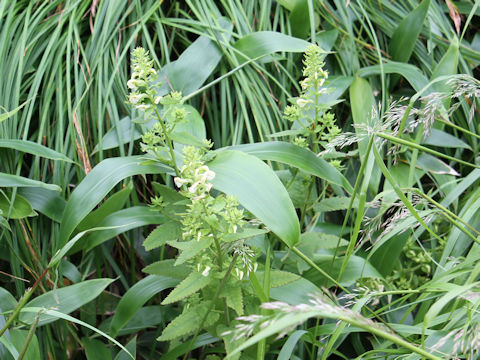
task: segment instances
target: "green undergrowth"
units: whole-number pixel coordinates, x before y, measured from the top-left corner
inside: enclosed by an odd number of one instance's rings
[[[408,0],[404,1],[312,1],[308,0],[182,1],[0,0],[0,174],[0,359],[358,359],[477,359],[479,346],[479,159],[478,66],[480,62],[479,3],[475,1]]]

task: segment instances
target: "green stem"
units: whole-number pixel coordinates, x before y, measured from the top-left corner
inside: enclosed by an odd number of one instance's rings
[[[27,337],[19,355],[17,359],[18,360],[23,360],[24,357],[28,349],[28,347],[35,333],[36,328],[38,324],[40,318],[40,314],[38,314],[28,333]]]
[[[21,310],[26,304],[32,295],[34,291],[39,284],[41,280],[46,274],[49,270],[48,266],[36,281],[32,287],[28,290],[27,291],[23,297],[19,302],[14,310],[12,314],[6,322],[2,329],[0,329],[0,338],[10,326],[19,314]]]
[[[348,221],[349,216],[354,204],[355,197],[360,187],[361,182],[368,160],[369,155],[371,151],[373,144],[374,138],[375,137],[371,136],[367,145],[366,154],[365,152],[365,157],[362,163],[357,177],[355,183],[353,191],[346,214],[344,219],[335,250],[330,266],[329,271],[330,273],[333,266],[338,250],[340,242],[345,231],[346,225]],[[348,254],[353,248],[355,244],[351,241],[348,246],[346,254]]]
[[[385,339],[405,348],[422,356],[427,359],[434,360],[442,360],[441,358],[431,354],[426,351],[403,339],[382,329],[376,327],[365,323],[361,321],[359,321],[349,318],[343,316],[339,316],[338,319],[349,323],[354,326],[359,327],[375,335],[377,335]]]
[[[230,265],[225,274],[207,310],[200,323],[200,325],[195,332],[194,335],[190,341],[184,356],[182,360],[186,360],[191,349],[194,344],[199,332],[202,328],[209,314],[212,310],[229,276],[233,268],[236,261],[238,255],[236,253],[232,258]]]
[[[163,120],[160,115],[156,106],[154,106],[154,109],[159,122],[161,124],[163,135],[164,133],[165,139],[165,140],[169,149],[169,151],[171,158],[172,164],[174,168],[177,177],[180,177],[180,173],[176,163],[176,160],[172,143],[169,137]]]
[[[442,153],[423,146],[417,144],[413,142],[396,137],[383,133],[376,133],[375,135],[399,144],[405,145],[409,147],[423,151],[431,154],[437,156],[468,166],[476,168],[480,168],[480,166],[475,164],[470,163],[457,158],[446,155]]]

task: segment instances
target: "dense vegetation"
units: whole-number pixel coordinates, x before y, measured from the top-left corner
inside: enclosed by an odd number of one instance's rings
[[[0,359],[259,359],[477,359],[480,347],[480,221],[479,94],[478,67],[480,63],[479,2],[471,0],[337,1],[288,0],[200,1],[0,0],[0,303]]]

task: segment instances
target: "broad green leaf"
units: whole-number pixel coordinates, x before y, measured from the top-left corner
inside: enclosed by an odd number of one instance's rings
[[[185,95],[190,94],[199,89],[216,68],[223,55],[217,42],[205,36],[200,36],[180,55],[178,59],[168,64],[161,70],[159,78],[162,81],[166,80],[160,92],[161,95],[168,93],[171,87],[176,91],[180,91]],[[220,29],[215,36],[221,41],[227,43],[230,39],[233,25],[226,18],[222,17],[217,19]]]
[[[85,217],[108,193],[118,183],[122,180],[133,175],[165,173],[171,171],[169,167],[159,164],[141,164],[144,159],[142,156],[133,156],[129,157],[124,157],[112,158],[104,160],[97,165],[92,170],[81,182],[72,193],[66,205],[60,228],[59,243],[61,247],[66,243],[76,227]]]
[[[249,144],[234,146],[227,149],[229,149],[241,151],[259,158],[263,160],[277,161],[283,163],[296,167],[310,174],[314,175],[331,183],[341,186],[350,193],[353,192],[353,188],[348,181],[338,170],[323,159],[317,156],[309,150],[287,142],[274,141],[269,142]]]
[[[248,34],[234,43],[233,47],[241,53],[237,55],[241,63],[257,57],[268,55],[278,52],[304,52],[310,43],[304,40],[277,32],[271,31],[259,31]],[[269,60],[268,58],[264,58],[264,61]]]
[[[95,339],[83,338],[82,341],[85,351],[85,355],[87,360],[107,360],[111,359],[111,354],[109,349],[105,343]]]
[[[368,81],[357,76],[350,87],[350,94],[352,117],[355,125],[367,126],[371,126],[375,119],[376,104],[372,89]],[[358,145],[361,162],[367,161],[365,172],[365,179],[369,178],[368,188],[374,195],[377,191],[381,178],[381,171],[376,167],[374,167],[374,159],[371,152],[366,155],[369,138],[364,138],[359,141]],[[359,134],[362,130],[356,128],[357,135]]]
[[[193,271],[190,275],[178,284],[162,302],[162,305],[167,305],[179,301],[196,292],[207,286],[214,279],[210,276],[203,276],[201,272]]]
[[[191,270],[188,266],[184,265],[175,265],[175,259],[169,259],[165,260],[162,260],[151,264],[145,267],[142,271],[149,274],[157,275],[166,276],[181,280],[185,279],[191,272]]]
[[[0,172],[0,187],[38,187],[51,190],[60,191],[61,189],[58,185],[52,184],[47,184],[40,181],[35,180],[16,175],[8,174]]]
[[[118,334],[119,330],[123,328],[140,308],[152,297],[165,289],[170,288],[178,284],[180,280],[162,276],[150,275],[139,281],[126,292],[121,299],[114,314],[110,327],[110,331],[113,337]]]
[[[295,305],[309,302],[311,294],[322,293],[321,289],[311,282],[305,278],[301,277],[299,279],[282,286],[275,288],[270,289],[270,298],[276,300],[286,302]]]
[[[207,165],[216,173],[212,183],[215,188],[229,195],[236,196],[238,202],[261,221],[284,242],[289,246],[293,246],[299,241],[300,233],[300,228],[295,210],[286,190],[273,171],[267,165],[257,158],[238,151],[224,151],[217,154],[216,158]]]
[[[430,4],[430,0],[423,0],[418,6],[401,21],[395,30],[389,44],[389,51],[393,60],[401,62],[407,63],[413,51],[417,39],[424,25]]]
[[[429,154],[422,153],[417,160],[417,166],[426,171],[437,174],[445,174],[455,176],[459,176],[459,173],[452,167],[441,160]]]
[[[289,21],[291,25],[293,35],[300,38],[304,38],[308,37],[310,30],[310,22],[308,4],[308,0],[296,0],[291,10],[289,17]]]
[[[321,200],[319,203],[315,205],[315,211],[322,212],[328,212],[335,211],[344,210],[348,209],[351,199],[348,197],[331,197]],[[355,208],[358,207],[358,199],[354,199],[353,207]]]
[[[113,213],[104,218],[98,225],[98,228],[104,228],[104,230],[99,230],[94,232],[90,235],[82,242],[77,244],[71,252],[75,252],[82,250],[90,251],[90,250],[106,241],[110,240],[116,236],[129,230],[148,225],[160,223],[164,221],[164,217],[161,213],[154,211],[150,208],[145,206],[134,206],[129,208],[120,210]]]
[[[45,308],[49,309],[54,308],[59,312],[67,314],[90,302],[103,292],[106,287],[115,280],[109,279],[93,279],[69,286],[53,290],[41,295],[30,301],[24,306],[31,307]],[[26,323],[31,324],[34,320],[36,315],[32,313],[24,313],[22,312],[20,316],[20,320]],[[58,318],[44,314],[43,313],[40,318],[39,325],[43,325],[56,320]]]
[[[306,232],[301,235],[301,242],[298,247],[304,253],[310,253],[303,250],[308,249],[315,251],[321,249],[333,249],[338,246],[342,247],[348,244],[347,240],[342,238],[339,242],[339,237],[336,235],[319,232]]]
[[[209,301],[189,307],[180,315],[171,322],[164,330],[161,336],[156,340],[161,341],[169,341],[182,336],[195,332],[199,327],[203,318],[207,313],[211,301]],[[219,314],[215,312],[210,312],[206,318],[204,325],[204,327],[210,326],[218,320]]]
[[[15,347],[19,354],[22,349],[27,339],[28,334],[28,330],[10,329],[9,331],[10,339],[12,343]],[[22,360],[36,360],[41,359],[41,354],[38,339],[36,335],[34,334],[30,342],[26,352]]]
[[[48,159],[65,161],[68,162],[73,162],[71,159],[61,153],[50,149],[40,144],[25,140],[5,139],[0,139],[0,148],[9,148],[18,151],[32,154],[34,155],[43,157]]]
[[[421,144],[426,145],[431,145],[440,147],[455,148],[472,149],[469,145],[462,140],[450,134],[438,129],[431,129],[431,134],[422,141]]]
[[[361,278],[369,278],[369,277],[382,279],[384,277],[365,259],[359,256],[354,255],[351,256],[341,277],[340,282],[343,286],[348,286],[352,285]],[[342,258],[337,257],[331,267],[333,255],[327,254],[314,254],[311,258],[319,266],[330,274],[333,278],[337,278],[342,264]],[[319,272],[314,269],[311,269],[304,273],[304,277],[316,284],[324,283],[325,279]]]
[[[81,231],[93,228],[97,226],[103,219],[114,212],[121,210],[124,206],[130,195],[133,188],[132,181],[127,186],[112,195],[103,203],[100,206],[97,210],[93,211],[85,217],[77,227],[77,231]]]
[[[431,81],[442,76],[447,76],[457,74],[457,70],[459,58],[459,42],[456,36],[451,43],[447,51],[442,58],[433,71]],[[433,87],[436,91],[444,92],[448,92],[450,88],[446,83],[446,81],[442,81],[434,84]],[[448,99],[444,102],[449,104],[450,100]]]
[[[130,360],[132,355],[135,360],[136,356],[137,338],[136,334],[128,343],[126,346],[126,350],[129,352],[122,350],[115,356],[114,360]]]
[[[164,320],[164,309],[162,306],[154,305],[152,306],[147,306],[140,308],[128,322],[123,328],[119,331],[117,336],[122,336],[127,335],[141,331],[148,328],[154,328]],[[108,331],[113,317],[109,317],[98,327],[103,331]]]
[[[19,189],[18,193],[27,199],[34,209],[42,214],[59,223],[61,221],[66,203],[65,199],[56,191],[48,190],[43,188],[33,187],[26,187]]]
[[[148,235],[143,244],[146,250],[149,251],[155,248],[159,247],[163,245],[168,241],[176,240],[181,234],[181,224],[176,221],[169,221],[160,225]]]
[[[2,287],[0,287],[0,313],[6,312],[14,309],[17,304],[16,300],[12,294]]]
[[[133,140],[141,139],[142,133],[139,129],[140,125],[135,123],[131,118],[127,116],[118,121],[116,125],[111,128],[106,132],[101,141],[101,145],[99,142],[95,147],[93,153],[94,154],[100,150],[100,144],[102,150],[106,150],[118,147]],[[154,125],[156,121],[152,119],[152,120],[143,126],[150,127]]]
[[[9,216],[10,219],[21,219],[26,217],[30,217],[38,215],[33,209],[30,203],[21,195],[17,194],[14,199],[13,206],[11,203],[11,199],[4,194],[5,193],[0,193],[0,210],[3,214],[8,215],[11,204],[12,206]]]
[[[375,65],[363,68],[358,71],[357,75],[362,77],[366,77],[374,75],[379,75],[383,72],[388,74],[393,73],[402,75],[410,84],[417,92],[423,89],[428,85],[429,81],[427,77],[415,66],[411,64],[390,61],[383,64],[381,68],[380,65]],[[427,90],[426,93],[427,94],[432,90]]]

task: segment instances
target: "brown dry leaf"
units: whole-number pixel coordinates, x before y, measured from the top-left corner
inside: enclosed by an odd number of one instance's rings
[[[449,10],[449,15],[452,20],[453,20],[456,29],[457,35],[460,35],[461,20],[461,16],[456,5],[455,5],[449,0],[445,0],[448,8]]]

